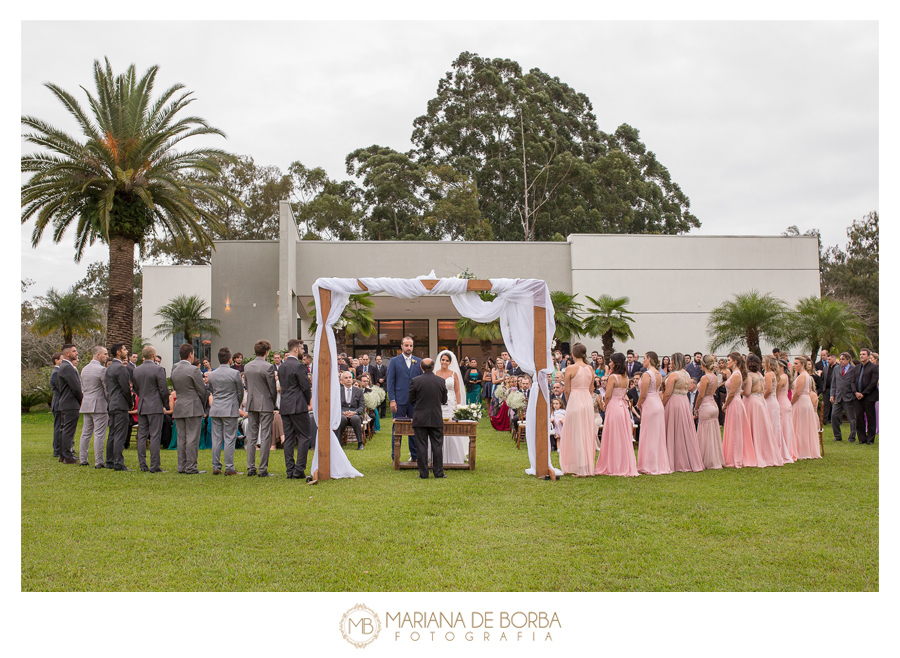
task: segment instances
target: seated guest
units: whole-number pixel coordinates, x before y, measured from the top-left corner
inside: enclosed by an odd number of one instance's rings
[[[566,400],[563,383],[560,381],[554,383],[551,390],[550,398],[551,404],[554,399],[560,399],[564,409],[565,408]]]
[[[362,373],[357,381],[364,395],[372,391],[372,385],[371,380],[372,376],[368,373]],[[370,422],[373,423],[373,429],[375,432],[380,431],[380,417],[377,409],[369,409],[365,407],[366,413],[370,419]]]
[[[510,420],[513,432],[516,431],[520,422],[524,422],[527,408],[527,402],[529,398],[531,385],[532,381],[530,375],[524,374],[517,378],[518,390],[524,394],[526,401],[526,406],[521,409],[512,411],[511,419]]]
[[[362,430],[362,416],[365,411],[364,399],[362,390],[352,386],[352,374],[348,371],[343,371],[340,376],[341,387],[340,391],[342,416],[337,431],[337,437],[342,437],[344,430],[349,426],[353,428],[357,439],[357,450],[364,449]]]
[[[555,397],[551,400],[550,423],[550,432],[551,452],[558,452],[557,438],[561,435],[565,417],[565,404],[563,400],[564,396],[559,397]]]
[[[525,374],[523,370],[519,367],[515,361],[511,359],[510,362],[510,366],[508,370],[508,373],[513,376],[520,376]]]

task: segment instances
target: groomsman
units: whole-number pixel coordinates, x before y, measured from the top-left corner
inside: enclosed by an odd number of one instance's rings
[[[128,351],[125,343],[115,343],[112,347],[114,357],[105,371],[105,381],[108,394],[109,429],[106,450],[106,468],[118,471],[131,471],[124,465],[124,445],[129,432],[129,423],[128,412],[131,408],[130,375],[128,367]]]
[[[59,394],[58,406],[60,421],[59,446],[59,459],[61,463],[72,464],[79,463],[72,451],[81,404],[83,397],[80,378],[76,366],[78,362],[78,353],[74,345],[68,343],[62,347],[60,367],[57,373],[57,382]]]
[[[394,357],[389,362],[386,376],[387,386],[387,393],[390,399],[391,412],[394,418],[412,418],[416,406],[409,402],[409,386],[413,378],[422,374],[420,360],[412,355],[414,345],[412,336],[405,336],[401,342],[401,354]],[[408,437],[408,444],[412,461],[417,461],[417,449],[413,437]],[[394,437],[392,428],[391,444],[392,448],[391,460],[394,460]]]
[[[225,475],[238,475],[234,463],[234,456],[237,434],[239,411],[244,392],[241,373],[230,367],[231,353],[230,348],[224,347],[219,350],[217,357],[220,365],[208,373],[209,387],[212,397],[212,401],[209,412],[211,427],[213,476],[222,473],[221,453],[224,443],[225,461]]]
[[[179,347],[180,361],[174,366],[171,377],[176,396],[173,417],[178,435],[177,448],[177,469],[179,473],[190,474],[198,474],[207,472],[198,470],[198,450],[203,417],[206,413],[209,405],[208,400],[209,396],[199,368],[193,364],[194,351],[191,344],[185,343]]]
[[[856,408],[853,402],[854,398],[852,384],[854,369],[850,362],[850,354],[844,351],[840,356],[840,366],[834,369],[832,376],[831,395],[830,400],[832,404],[832,426],[834,437],[834,441],[838,442],[842,441],[841,428],[842,417],[846,412],[850,425],[849,443],[854,443],[857,435],[856,418]]]
[[[256,358],[243,366],[247,390],[248,431],[245,442],[248,466],[247,476],[268,477],[268,461],[272,438],[272,426],[277,395],[275,368],[265,360],[272,345],[266,339],[255,342],[254,349]],[[258,438],[260,446],[260,462],[258,474],[255,464],[256,444]]]
[[[51,401],[51,410],[53,418],[53,435],[52,446],[54,458],[59,458],[59,429],[60,431],[59,399],[58,372],[60,363],[62,357],[61,353],[54,353],[52,356],[53,369],[50,378],[50,383],[52,396]]]
[[[103,447],[108,421],[107,390],[105,378],[108,355],[107,349],[102,346],[95,346],[92,350],[92,360],[82,369],[81,378],[83,397],[80,409],[83,419],[83,424],[79,448],[80,462],[82,466],[88,465],[88,453],[91,436],[94,436],[94,468],[104,468],[103,453]]]
[[[280,413],[284,428],[284,455],[287,475],[287,479],[304,479],[308,453],[312,446],[309,419],[309,410],[311,398],[311,385],[307,367],[299,361],[301,342],[297,339],[290,339],[287,344],[287,351],[285,357],[278,370],[278,376],[281,387]],[[295,447],[297,451],[297,458],[295,463],[294,456]]]
[[[878,399],[879,366],[871,362],[871,351],[867,348],[861,348],[860,353],[860,364],[853,372],[853,377],[851,383],[851,388],[855,398],[857,424],[860,444],[874,444],[876,425],[875,403]]]
[[[137,453],[140,470],[144,472],[161,473],[160,448],[164,411],[169,409],[169,392],[164,369],[155,362],[156,349],[149,345],[142,349],[142,364],[135,368],[133,375],[133,389],[138,398],[138,422]],[[151,461],[149,470],[146,463],[146,451],[148,439],[150,443]]]

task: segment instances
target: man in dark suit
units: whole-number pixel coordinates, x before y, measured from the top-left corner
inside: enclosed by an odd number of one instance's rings
[[[278,376],[281,387],[280,414],[284,428],[284,457],[288,479],[304,479],[308,453],[312,447],[312,440],[309,423],[309,410],[311,399],[311,386],[307,368],[299,361],[301,341],[292,339],[287,342],[287,351],[278,371]],[[294,449],[297,449],[297,460],[294,460]]]
[[[825,374],[824,370],[827,365],[828,350],[822,349],[820,353],[820,360],[814,363],[813,370],[821,373],[820,376],[823,380]],[[822,390],[817,390],[817,394],[821,395]]]
[[[819,398],[823,400],[823,411],[822,420],[823,424],[830,423],[832,406],[830,401],[831,395],[831,387],[833,370],[837,365],[836,357],[832,354],[828,354],[821,370],[822,374],[821,379],[822,384]]]
[[[350,371],[343,371],[340,376],[341,389],[340,387],[341,411],[342,415],[339,426],[336,432],[339,439],[343,434],[344,430],[349,426],[353,428],[357,439],[357,450],[363,450],[362,420],[365,409],[364,398],[362,389],[353,386],[353,380]]]
[[[519,377],[525,374],[523,370],[517,364],[514,360],[510,360],[508,368],[508,375]]]
[[[128,351],[125,343],[116,343],[111,346],[113,358],[106,370],[105,377],[108,393],[109,431],[107,439],[105,464],[105,468],[120,471],[131,471],[124,464],[124,450],[125,442],[129,432],[128,412],[131,408],[130,374],[127,366],[128,360]]]
[[[702,352],[695,352],[693,355],[693,359],[686,365],[685,369],[691,377],[693,381],[698,382],[703,375],[703,372],[700,364],[702,359]]]
[[[843,352],[840,356],[840,366],[833,369],[830,401],[832,405],[832,415],[831,419],[835,442],[842,441],[841,428],[842,416],[846,414],[850,424],[849,443],[854,443],[857,435],[856,422],[856,412],[852,384],[855,368],[851,365],[849,353]]]
[[[60,419],[58,406],[59,400],[58,375],[59,366],[62,355],[57,352],[52,355],[53,369],[50,378],[51,396],[51,410],[53,418],[53,436],[52,441],[53,457],[59,459],[59,419]]]
[[[566,397],[564,391],[564,384],[560,381],[558,381],[553,384],[550,395],[550,400],[551,404],[554,399],[560,399],[564,407],[567,403]]]
[[[517,382],[518,390],[524,395],[526,403],[522,409],[511,411],[510,421],[514,432],[517,430],[519,422],[524,421],[529,400],[531,392],[532,380],[529,374],[524,374],[518,377]]]
[[[198,452],[203,416],[208,414],[209,402],[209,394],[199,368],[193,364],[194,350],[191,344],[183,343],[179,348],[180,361],[173,366],[171,378],[176,395],[173,416],[178,437],[177,446],[177,469],[180,474],[202,474],[198,467]]]
[[[859,443],[873,445],[875,440],[876,420],[875,403],[878,399],[879,366],[871,362],[871,351],[867,348],[861,348],[860,353],[860,364],[854,371],[851,383],[851,388],[855,398],[856,416],[859,426],[858,434],[860,438]]]
[[[57,383],[59,394],[58,411],[60,418],[59,447],[59,462],[69,464],[79,463],[72,451],[74,436],[79,417],[79,412],[83,398],[79,374],[77,370],[78,356],[77,350],[73,344],[67,344],[62,347],[60,367],[57,373]]]
[[[629,380],[633,379],[634,375],[640,373],[641,368],[641,364],[636,360],[634,350],[628,349],[626,355],[626,373]]]
[[[414,378],[409,385],[409,401],[415,407],[412,422],[419,457],[417,464],[420,478],[428,479],[428,447],[430,442],[432,457],[432,469],[435,478],[444,478],[443,465],[443,418],[441,405],[446,404],[448,399],[445,381],[433,373],[434,363],[433,359],[423,359],[421,365],[423,374]]]
[[[375,358],[375,375],[372,381],[374,385],[386,390],[387,366],[383,364],[381,355],[377,355]],[[381,404],[379,410],[380,418],[384,419],[386,415],[387,395],[386,395]]]
[[[129,355],[126,365],[128,369],[130,378],[133,375],[134,371],[137,366],[137,355],[138,354],[134,353]]]
[[[164,369],[155,362],[156,350],[150,344],[142,349],[142,364],[134,370],[132,381],[134,391],[138,398],[138,423],[137,450],[139,466],[142,472],[161,473],[160,446],[164,411],[169,409],[169,392]],[[150,443],[151,461],[149,470],[146,463],[146,450],[148,439]]]
[[[367,373],[370,375],[371,381],[375,381],[375,375],[376,371],[375,366],[370,364],[369,354],[363,354],[360,358],[360,364],[355,371],[356,378],[358,380],[363,373]]]
[[[387,393],[390,399],[391,412],[394,418],[412,418],[414,411],[414,404],[409,402],[409,386],[412,379],[422,374],[420,360],[412,355],[414,345],[412,337],[406,335],[401,342],[401,353],[391,359],[388,365],[386,378],[387,386]],[[415,442],[412,437],[407,437],[411,460],[417,461],[417,450]],[[391,440],[392,452],[391,458],[394,459],[394,436],[392,427],[392,436]]]

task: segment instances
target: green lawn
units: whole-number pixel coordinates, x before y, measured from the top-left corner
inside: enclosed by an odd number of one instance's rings
[[[826,430],[826,458],[777,468],[710,471],[666,476],[566,478],[554,483],[526,476],[527,453],[481,420],[476,471],[449,471],[447,480],[419,480],[415,471],[392,471],[389,438],[383,429],[362,453],[348,448],[349,459],[366,477],[311,485],[286,479],[282,451],[272,451],[272,479],[175,474],[176,451],[162,451],[165,474],[119,473],[59,463],[51,457],[51,416],[45,412],[22,416],[22,589],[26,591],[238,590],[243,591],[386,591],[819,590],[878,591],[878,446],[835,444]],[[138,468],[134,444],[126,453],[126,465]],[[210,468],[210,451],[200,451],[201,468]],[[245,453],[237,450],[236,465],[245,471]]]

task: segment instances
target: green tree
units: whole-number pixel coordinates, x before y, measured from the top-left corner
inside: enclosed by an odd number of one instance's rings
[[[57,330],[61,331],[63,338],[63,344],[72,343],[75,334],[86,334],[93,331],[102,331],[103,327],[99,313],[89,299],[73,288],[60,295],[55,289],[50,288],[42,303],[37,309],[32,327],[32,331],[41,336],[46,336]]]
[[[427,196],[423,220],[427,234],[436,236],[440,239],[475,241],[492,241],[493,231],[489,222],[482,216],[478,206],[478,190],[473,180],[450,167],[445,165],[437,166],[426,166],[425,186],[427,191]]]
[[[75,225],[75,261],[81,260],[85,247],[99,240],[110,247],[110,271],[107,342],[130,342],[133,334],[134,245],[143,246],[156,229],[184,249],[205,249],[212,244],[207,228],[220,228],[218,216],[196,200],[203,199],[217,209],[229,196],[215,184],[198,176],[201,171],[217,177],[223,164],[233,157],[215,148],[175,149],[188,138],[225,134],[198,117],[179,114],[193,101],[180,83],[172,86],[154,101],[151,97],[158,67],[153,66],[139,79],[133,65],[116,77],[108,60],[104,64],[94,61],[95,94],[86,91],[91,115],[87,114],[72,95],[54,84],[45,85],[76,120],[84,139],[75,138],[35,117],[23,116],[21,122],[33,131],[22,136],[24,140],[45,150],[21,157],[21,171],[33,174],[21,188],[22,224],[36,216],[31,245],[37,247],[47,227],[52,225],[52,240],[59,243],[69,226]]]
[[[303,239],[350,240],[358,239],[360,234],[360,223],[364,213],[362,205],[362,192],[353,181],[338,181],[329,179],[324,169],[318,168],[309,169],[300,162],[295,160],[289,167],[293,191],[293,208]]]
[[[583,307],[581,303],[576,301],[577,294],[573,294],[560,291],[551,291],[551,300],[553,307],[556,329],[554,337],[557,341],[569,342],[573,335],[582,335],[584,331],[584,324],[580,317]]]
[[[811,360],[815,363],[820,347],[832,352],[836,348],[840,351],[851,349],[856,352],[865,335],[866,326],[848,304],[838,300],[833,300],[822,297],[809,296],[799,300],[794,311],[790,312],[787,317],[787,344],[801,344],[811,355]]]
[[[188,296],[183,294],[175,297],[167,304],[155,311],[157,316],[164,320],[154,327],[155,335],[160,336],[183,334],[185,342],[192,343],[194,338],[204,333],[219,336],[218,326],[221,322],[208,316],[210,309],[199,295]]]
[[[761,294],[756,289],[746,293],[735,293],[733,300],[726,301],[711,311],[707,324],[707,331],[710,337],[710,351],[715,352],[721,348],[736,349],[744,345],[753,353],[761,357],[760,340],[765,339],[774,344],[781,345],[786,340],[787,306],[784,301],[770,294]]]
[[[603,293],[598,298],[586,297],[591,304],[587,309],[583,325],[585,335],[592,337],[601,337],[602,341],[604,358],[607,363],[614,352],[613,348],[615,340],[623,341],[635,337],[629,324],[635,322],[627,308],[630,301],[630,297],[613,297]]]
[[[370,336],[375,332],[377,327],[372,309],[376,305],[369,293],[349,294],[349,300],[340,317],[334,326],[337,353],[345,352],[347,336],[358,334],[365,336]],[[317,320],[314,300],[307,305],[307,310],[310,321],[308,332],[310,336],[314,336],[317,330]]]

